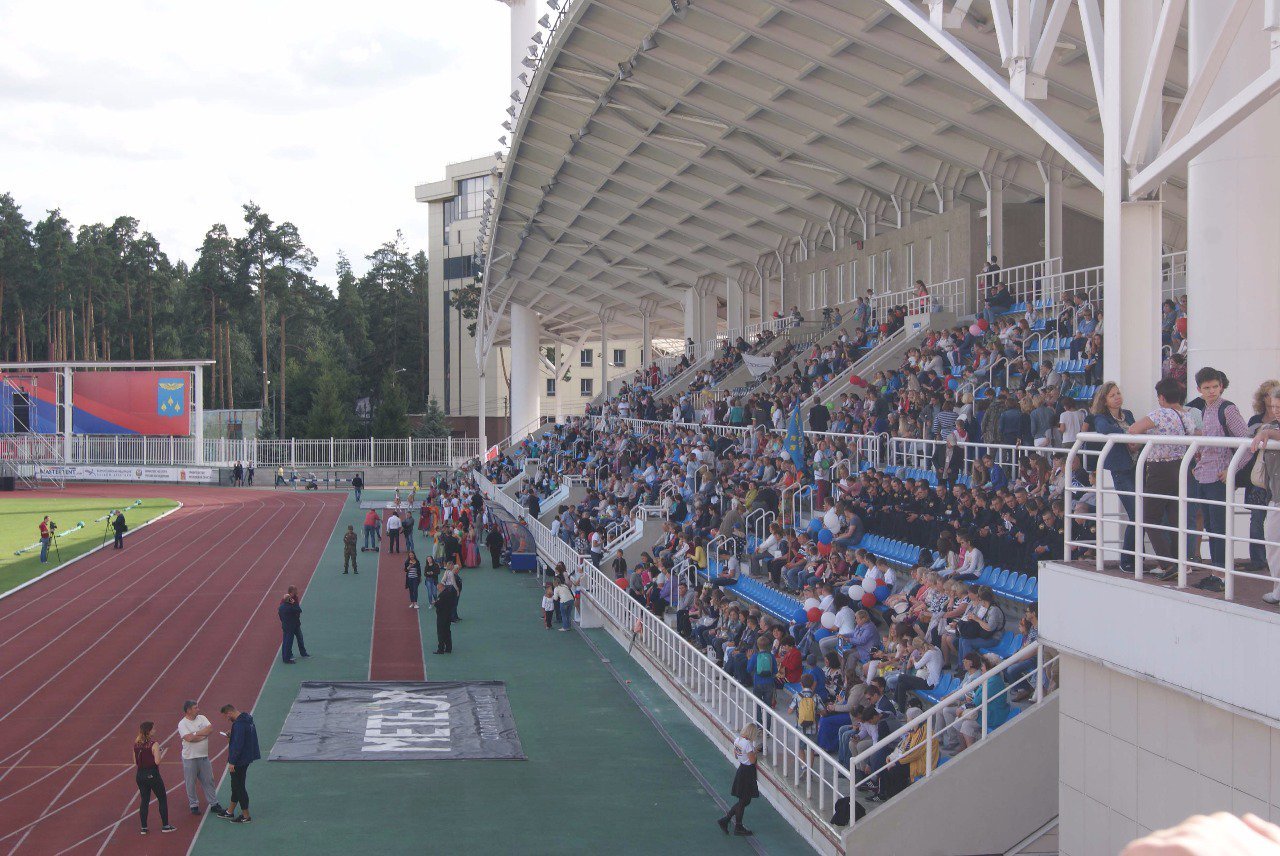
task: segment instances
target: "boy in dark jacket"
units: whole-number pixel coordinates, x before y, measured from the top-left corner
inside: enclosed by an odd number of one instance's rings
[[[228,809],[217,813],[219,817],[230,820],[234,823],[250,823],[249,798],[246,787],[247,769],[252,762],[261,758],[255,723],[250,713],[238,711],[233,705],[228,704],[221,707],[221,712],[231,723],[228,753],[228,770],[231,780],[231,800]],[[240,816],[234,814],[238,804],[241,809]]]

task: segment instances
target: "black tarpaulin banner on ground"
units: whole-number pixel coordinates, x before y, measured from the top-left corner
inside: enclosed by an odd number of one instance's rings
[[[269,755],[270,761],[297,761],[487,759],[525,760],[503,681],[446,682],[338,682],[304,681],[289,712],[280,735]]]

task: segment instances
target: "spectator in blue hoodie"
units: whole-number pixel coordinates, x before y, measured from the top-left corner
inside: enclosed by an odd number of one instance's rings
[[[255,723],[250,713],[238,711],[233,705],[228,704],[221,707],[221,713],[232,723],[229,735],[228,768],[231,779],[231,800],[228,809],[217,813],[219,817],[230,820],[234,823],[250,823],[249,798],[246,787],[247,770],[252,762],[261,758]],[[241,810],[240,816],[236,816],[235,811],[238,804]]]

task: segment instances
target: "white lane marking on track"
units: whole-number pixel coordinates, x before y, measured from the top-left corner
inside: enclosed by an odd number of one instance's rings
[[[120,773],[110,779],[108,779],[81,796],[54,810],[53,811],[39,817],[25,825],[14,830],[3,836],[0,836],[0,842],[38,824],[49,817],[51,817],[89,797],[95,793],[111,784],[124,773]],[[248,628],[253,617],[265,601],[267,596],[272,592],[268,589],[267,593],[264,593],[263,597],[260,601],[258,606],[250,612],[250,614],[240,632],[237,636],[236,643],[228,648],[228,654],[224,657],[223,664],[225,664],[226,659],[230,656],[230,652],[235,649],[236,646],[243,637],[244,633]],[[179,651],[165,668],[161,671],[152,685],[145,690],[143,695],[151,691],[173,664],[181,653],[186,650],[194,639],[194,634],[192,639]],[[305,536],[308,535],[315,524],[316,520],[314,518],[304,534],[304,538],[300,539],[298,543],[289,557],[290,561],[305,542]],[[288,561],[287,559],[282,565],[275,578],[272,582],[272,586],[276,585],[283,574]],[[122,718],[116,727],[123,723],[141,703],[140,699]],[[219,672],[215,671],[206,684],[204,692],[207,693],[208,689],[216,678]],[[265,688],[266,680],[270,673],[268,669],[268,675],[264,677],[262,686],[259,691],[258,698],[260,700],[262,692]],[[87,838],[91,838],[106,831],[111,827],[105,827]],[[209,618],[206,619],[197,630],[203,629],[204,625],[208,622]],[[96,742],[100,743],[106,739],[107,735],[105,735]],[[66,766],[67,764],[74,763],[75,757],[62,766]],[[219,604],[224,603],[229,594],[229,592]],[[223,750],[214,755],[214,757],[220,757]],[[276,651],[273,649],[272,657],[274,661]],[[8,797],[5,797],[0,799],[1,802]],[[39,780],[30,784],[37,784]],[[113,828],[118,822],[112,824]],[[86,748],[81,754],[85,751],[89,751]],[[166,738],[166,741],[161,742],[167,742],[168,738]],[[225,769],[224,771],[224,779],[225,777]],[[211,611],[210,616],[213,615]]]
[[[96,643],[103,641],[115,630],[148,605],[148,601],[144,599],[98,636],[94,643],[85,645],[81,653],[66,662],[43,683],[24,698],[8,708],[0,717],[1,723],[53,682],[64,672],[86,655],[95,652]],[[194,568],[198,569],[199,560],[213,552],[243,524],[237,524],[233,529],[189,562],[185,568],[170,578],[152,594],[158,594],[177,582],[181,576]],[[161,621],[130,652],[120,659],[115,668],[104,677],[103,681],[123,665],[125,660],[139,650],[165,622]],[[48,642],[40,649],[0,676],[5,677],[24,663],[76,628],[74,624]],[[206,576],[205,582],[233,558],[235,554],[229,554],[214,568],[214,572]],[[201,586],[195,586],[174,609],[179,608],[201,590]],[[86,694],[79,702],[64,714],[53,727],[60,724],[85,701]],[[254,537],[267,525],[268,520],[258,527],[250,537]],[[101,681],[88,692],[96,690],[101,685]],[[9,756],[5,756],[0,763],[7,761]],[[0,802],[5,801],[7,797],[0,797]],[[253,523],[251,518],[244,523]]]

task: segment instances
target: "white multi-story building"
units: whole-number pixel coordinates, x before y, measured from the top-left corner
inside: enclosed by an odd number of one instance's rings
[[[491,156],[445,166],[445,179],[415,187],[416,200],[428,205],[428,247],[429,273],[427,374],[429,394],[439,402],[455,432],[473,437],[478,434],[479,390],[475,337],[469,329],[474,322],[459,309],[456,295],[473,285],[478,275],[478,234],[485,201],[490,197],[498,170],[497,159]],[[634,339],[617,340],[602,347],[598,338],[542,342],[537,367],[536,391],[541,416],[577,415],[601,392],[602,377],[610,381],[633,374],[640,365],[640,344]],[[497,346],[490,351],[487,361],[486,408],[487,436],[497,439],[522,426],[509,426],[509,388],[512,371],[510,349]]]

